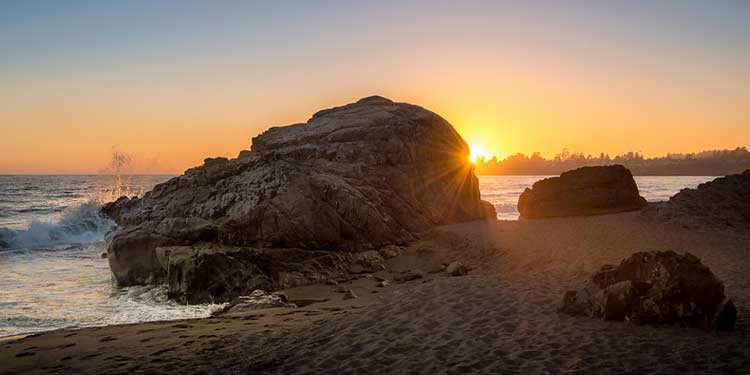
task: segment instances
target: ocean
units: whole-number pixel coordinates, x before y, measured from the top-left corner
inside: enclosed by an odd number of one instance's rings
[[[104,251],[104,235],[114,227],[114,223],[97,215],[101,203],[113,200],[120,195],[140,195],[171,176],[125,176],[120,179],[109,176],[0,176],[0,337],[70,327],[79,327],[208,316],[223,306],[216,304],[185,306],[167,300],[165,287],[141,287],[117,288],[113,286],[107,262],[101,255]],[[524,189],[545,176],[479,176],[482,198],[495,205],[499,219],[512,220],[518,217],[516,206],[517,199]],[[665,200],[683,188],[692,187],[716,177],[654,177],[635,177],[642,195],[649,201]]]

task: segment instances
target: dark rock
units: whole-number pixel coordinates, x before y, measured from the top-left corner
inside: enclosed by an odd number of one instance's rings
[[[403,248],[399,246],[393,245],[389,245],[383,247],[378,250],[380,254],[384,259],[388,259],[393,258],[399,255],[400,255],[403,250]]]
[[[607,265],[591,276],[585,285],[579,290],[566,292],[560,311],[568,313],[619,321],[627,319],[637,323],[682,323],[692,326],[729,330],[734,328],[736,317],[736,310],[733,303],[724,296],[724,284],[696,257],[688,253],[681,255],[671,251],[663,252],[638,252],[621,262],[618,267]]]
[[[735,306],[732,300],[726,297],[719,306],[715,310],[715,312],[711,324],[712,327],[718,330],[725,331],[730,331],[734,329],[735,324],[737,316],[737,311]]]
[[[718,178],[712,181],[700,184],[696,189],[684,189],[670,198],[668,202],[662,202],[654,204],[646,210],[645,214],[662,221],[693,229],[734,229],[746,234],[750,229],[750,169],[742,173]]]
[[[388,281],[386,280],[380,280],[376,285],[376,287],[384,288],[385,287],[389,285]]]
[[[424,276],[425,276],[423,272],[419,270],[409,270],[395,277],[394,278],[395,281],[400,282],[406,282],[424,278]]]
[[[351,290],[347,290],[344,294],[343,298],[344,300],[355,299],[359,297]]]
[[[100,213],[106,217],[113,218],[123,218],[126,214],[126,213],[130,208],[130,198],[123,196],[117,199],[113,202],[105,203],[100,210]]]
[[[289,303],[293,304],[298,307],[303,307],[308,306],[314,304],[327,302],[331,300],[330,298],[325,298],[321,299],[298,299],[290,300]]]
[[[383,258],[378,251],[367,251],[353,254],[351,264],[349,268],[349,272],[355,274],[372,273],[384,270],[386,269]]]
[[[348,105],[318,112],[306,123],[271,128],[254,138],[250,151],[242,151],[237,159],[209,158],[200,166],[188,170],[182,175],[157,186],[141,198],[121,198],[103,207],[101,212],[121,225],[108,239],[109,262],[118,285],[123,286],[164,282],[168,272],[157,260],[156,247],[207,244],[254,249],[292,249],[333,253],[354,253],[379,250],[391,245],[402,246],[414,241],[425,230],[438,225],[495,217],[493,206],[480,200],[477,177],[468,161],[468,147],[451,125],[439,116],[418,106],[394,102],[380,97],[370,97]],[[309,280],[308,276],[280,270],[256,280],[257,270],[249,263],[247,273],[232,264],[237,259],[252,259],[252,264],[259,264],[256,255],[240,256],[231,251],[232,255],[211,254],[213,275],[207,275],[209,282],[187,281],[195,276],[170,276],[170,283],[183,278],[175,292],[200,295],[199,300],[233,296],[255,285],[262,286]],[[349,264],[352,272],[374,272],[382,269],[382,257],[394,254],[391,249],[384,251],[379,260],[371,256]],[[200,264],[206,252],[179,256],[172,262]],[[218,272],[220,267],[229,267],[234,273],[230,280],[217,280],[218,276],[228,277],[230,271]],[[196,270],[202,267],[184,266]]]
[[[148,225],[123,228],[110,234],[107,239],[108,243],[108,261],[114,277],[120,285],[159,284],[164,282],[167,274],[166,270],[159,261],[155,252],[156,247],[178,245],[182,242],[156,233]]]
[[[463,276],[468,274],[469,273],[469,269],[461,263],[459,262],[452,262],[446,266],[445,270],[449,275],[454,276]]]
[[[639,195],[638,189],[630,171],[620,165],[585,167],[565,172],[558,177],[549,178],[535,182],[531,189],[527,188],[521,195],[518,202],[518,209],[522,218],[532,219],[553,217],[594,215],[639,210],[646,205],[645,199]]]

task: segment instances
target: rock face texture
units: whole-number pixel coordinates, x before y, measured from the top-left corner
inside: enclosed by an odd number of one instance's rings
[[[531,189],[527,188],[521,195],[518,202],[518,209],[522,218],[531,219],[570,216],[584,216],[637,210],[643,208],[646,204],[645,199],[639,195],[638,189],[630,171],[620,165],[585,167],[565,172],[558,177],[548,178],[534,183]]]
[[[750,169],[742,173],[719,178],[699,185],[696,189],[684,189],[675,195],[667,202],[658,203],[649,208],[645,213],[662,221],[673,223],[692,229],[734,229],[743,231],[747,233],[750,229]]]
[[[298,251],[357,252],[380,249],[389,245],[404,245],[414,240],[419,233],[437,225],[495,217],[493,206],[480,200],[477,177],[468,161],[469,148],[451,125],[436,114],[417,106],[394,102],[381,97],[369,97],[355,103],[318,112],[308,122],[270,129],[253,139],[251,150],[241,152],[236,159],[214,158],[156,187],[141,198],[122,198],[103,207],[101,212],[121,225],[108,238],[108,257],[111,269],[119,286],[167,282],[168,268],[185,261],[185,249],[177,260],[160,261],[156,248],[210,244],[247,249],[294,249]],[[253,279],[257,258],[249,257],[236,267],[231,259],[215,270],[237,270],[239,279]],[[198,263],[204,254],[218,260],[215,248],[206,246],[187,257]],[[279,281],[274,273],[260,272],[273,284]],[[246,250],[231,251],[233,258]]]
[[[696,257],[688,253],[681,255],[671,251],[663,252],[654,251],[636,253],[621,262],[620,266],[605,265],[598,272],[594,273],[583,287],[576,291],[570,291],[565,294],[560,311],[572,314],[577,314],[609,320],[620,321],[627,319],[636,323],[683,323],[689,326],[727,330],[734,329],[737,311],[732,301],[725,296],[723,283]]]

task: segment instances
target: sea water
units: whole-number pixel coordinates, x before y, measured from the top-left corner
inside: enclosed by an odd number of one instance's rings
[[[495,206],[499,220],[516,220],[520,216],[517,207],[518,198],[525,189],[532,186],[534,182],[553,176],[479,176],[479,186],[482,198]],[[713,180],[715,176],[634,176],[635,180],[641,195],[649,202],[664,201],[684,188],[694,188],[701,183]]]
[[[113,285],[107,261],[100,256],[104,251],[104,235],[114,227],[114,223],[98,215],[98,210],[103,202],[111,201],[122,195],[141,195],[156,184],[167,180],[169,176],[128,176],[118,179],[108,176],[0,176],[0,337],[67,327],[79,327],[208,316],[222,305],[212,304],[185,306],[167,300],[165,287],[140,287],[118,288]],[[516,202],[523,190],[546,176],[481,176],[479,180],[482,198],[495,205],[499,219],[517,219]],[[665,200],[682,188],[693,187],[714,177],[635,177],[641,193],[649,201]]]
[[[107,260],[101,256],[104,251],[104,235],[116,225],[97,214],[101,204],[123,195],[141,195],[156,184],[167,180],[170,176],[125,176],[119,179],[109,176],[0,176],[0,337],[67,327],[79,327],[208,316],[222,305],[213,304],[185,306],[167,300],[165,288],[144,286],[117,288],[113,286]]]

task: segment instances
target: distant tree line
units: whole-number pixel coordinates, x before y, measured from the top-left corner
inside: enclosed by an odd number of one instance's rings
[[[607,154],[602,153],[598,156],[586,155],[582,153],[571,153],[567,148],[550,159],[546,159],[536,152],[529,156],[519,153],[511,155],[499,161],[495,156],[488,160],[480,156],[475,162],[476,173],[480,175],[557,175],[565,171],[585,166],[621,164],[630,169],[633,174],[646,176],[667,175],[676,176],[703,175],[712,176],[739,173],[750,168],[750,153],[746,147],[739,147],[732,150],[711,150],[685,154],[678,154],[670,153],[663,157],[645,158],[638,152],[631,152],[613,157]]]

